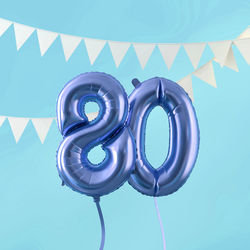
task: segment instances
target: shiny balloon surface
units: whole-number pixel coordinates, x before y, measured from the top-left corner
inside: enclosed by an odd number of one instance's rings
[[[132,131],[136,141],[137,155],[135,166],[135,170],[131,175],[129,182],[134,188],[143,194],[151,196],[163,196],[168,195],[176,191],[185,183],[191,172],[195,163],[198,154],[199,144],[199,130],[196,115],[190,99],[184,90],[176,83],[166,79],[156,77],[141,83],[135,81],[136,88],[129,97],[130,109],[128,124]],[[151,110],[158,105],[162,107],[168,116],[170,137],[168,154],[163,164],[157,169],[153,168],[147,160],[145,153],[145,130],[147,119]]]
[[[125,124],[127,119],[129,106],[127,96],[121,84],[113,77],[104,73],[92,72],[79,75],[68,83],[60,93],[57,104],[57,119],[59,129],[64,138],[58,149],[57,156],[57,168],[60,176],[63,182],[72,189],[81,193],[95,197],[105,195],[119,188],[129,177],[134,168],[135,156],[136,158],[134,139],[130,130]],[[98,164],[92,164],[88,159],[88,153],[91,149],[100,144],[107,155],[104,160]],[[93,101],[98,103],[100,110],[97,118],[89,122],[84,110],[84,106],[88,101]]]
[[[137,190],[143,194],[151,196],[165,196],[177,191],[186,181],[192,170],[198,154],[199,144],[199,130],[196,115],[190,99],[184,90],[177,84],[164,78],[156,77],[141,83],[137,80],[132,82],[136,87],[128,99],[126,94],[120,83],[113,77],[104,73],[93,72],[79,75],[68,83],[59,95],[57,106],[57,118],[59,128],[64,138],[57,151],[57,166],[59,174],[64,183],[75,191],[98,198],[117,189],[127,180]],[[168,116],[170,137],[168,154],[163,164],[157,169],[153,168],[146,158],[145,151],[145,130],[148,116],[155,106],[162,106]],[[107,155],[100,164],[92,164],[88,159],[88,153],[91,149],[100,144]],[[89,121],[84,110],[84,105],[90,101],[95,101],[99,106],[100,110],[97,119]]]

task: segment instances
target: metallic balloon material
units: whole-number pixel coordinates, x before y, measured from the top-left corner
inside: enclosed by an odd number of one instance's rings
[[[79,75],[68,83],[60,93],[57,104],[57,118],[59,129],[64,138],[58,149],[57,156],[57,168],[62,181],[68,186],[74,190],[90,196],[97,197],[108,194],[121,186],[129,177],[134,168],[136,155],[135,142],[130,130],[125,124],[127,119],[129,106],[127,96],[121,84],[113,77],[104,73],[92,72]],[[100,144],[107,155],[101,163],[95,165],[90,162],[87,157],[88,153],[91,149]],[[93,121],[89,122],[84,110],[84,105],[89,101],[94,101],[98,103],[100,110],[97,118]]]
[[[154,196],[161,196],[168,195],[176,191],[185,183],[191,172],[195,163],[198,154],[199,144],[199,130],[196,115],[190,99],[184,90],[176,83],[166,79],[156,77],[141,83],[136,83],[136,88],[129,97],[130,111],[128,122],[136,141],[137,155],[135,166],[135,170],[131,175],[129,182],[134,188],[145,195]],[[170,135],[168,156],[162,165],[157,169],[153,168],[146,158],[145,151],[145,130],[147,119],[151,110],[158,105],[162,106],[168,116]]]

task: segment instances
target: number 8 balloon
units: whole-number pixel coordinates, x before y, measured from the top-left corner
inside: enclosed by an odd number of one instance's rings
[[[59,175],[64,183],[75,191],[97,198],[113,191],[120,187],[129,177],[134,168],[134,164],[136,155],[135,150],[135,143],[129,128],[125,126],[128,113],[128,101],[126,93],[119,82],[111,76],[103,73],[92,72],[80,75],[69,82],[60,93],[57,104],[57,117],[59,129],[64,138],[58,149],[57,156],[57,166]],[[106,153],[105,159],[99,164],[95,165],[90,162],[87,157],[89,150],[101,143],[103,148]],[[84,110],[84,105],[90,101],[94,101],[98,103],[100,110],[97,118],[93,121],[89,122]]]
[[[130,108],[130,114],[128,124],[131,128],[136,141],[137,155],[135,170],[131,175],[129,182],[134,188],[145,195],[154,196],[162,196],[170,194],[176,191],[184,184],[191,172],[197,157],[199,145],[199,130],[194,108],[190,99],[184,90],[177,84],[167,79],[155,77],[142,83],[135,80],[133,82],[136,87],[129,98]],[[170,139],[168,155],[162,166],[157,169],[153,168],[146,158],[145,153],[145,129],[148,116],[151,110],[158,105],[162,106],[168,116],[169,122]]]

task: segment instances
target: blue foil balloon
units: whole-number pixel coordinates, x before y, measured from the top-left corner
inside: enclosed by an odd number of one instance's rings
[[[81,74],[69,82],[60,93],[57,104],[57,118],[59,129],[64,138],[58,149],[57,156],[57,168],[62,181],[68,186],[74,190],[90,196],[97,197],[107,194],[117,189],[127,180],[134,169],[134,165],[136,156],[135,143],[130,130],[125,124],[127,119],[129,106],[127,96],[121,84],[113,77],[104,73],[91,73]],[[87,156],[89,151],[100,143],[107,156],[100,164],[95,165],[89,161]],[[84,105],[90,101],[94,101],[98,103],[100,110],[97,118],[93,121],[89,122],[84,110]]]
[[[178,84],[166,79],[156,77],[140,83],[136,80],[132,82],[137,86],[129,98],[130,110],[128,124],[132,131],[136,141],[137,153],[137,157],[135,165],[135,170],[131,175],[129,182],[134,188],[145,195],[154,196],[163,196],[168,195],[176,191],[185,183],[191,172],[195,163],[198,154],[199,142],[199,130],[195,112],[190,99],[184,90]],[[162,107],[168,116],[169,124],[170,136],[168,156],[162,165],[157,169],[153,168],[145,156],[145,129],[148,116],[151,110],[158,105]]]

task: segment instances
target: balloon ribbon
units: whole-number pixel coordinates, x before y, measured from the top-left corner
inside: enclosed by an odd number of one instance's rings
[[[154,199],[155,206],[157,214],[158,219],[160,224],[161,234],[162,234],[163,246],[164,250],[166,250],[166,243],[164,230],[163,225],[161,218],[159,209],[158,204],[156,197],[153,197]]]
[[[104,220],[100,204],[100,198],[98,197],[96,197],[95,196],[94,201],[96,204],[96,205],[98,212],[100,220],[101,225],[102,235],[100,247],[99,249],[102,250],[104,249],[105,237],[105,227]]]

